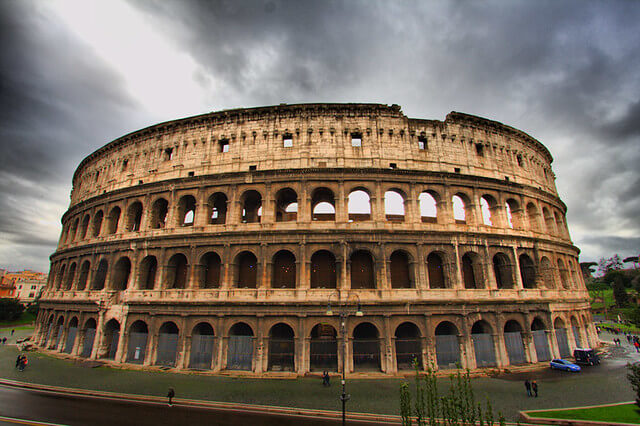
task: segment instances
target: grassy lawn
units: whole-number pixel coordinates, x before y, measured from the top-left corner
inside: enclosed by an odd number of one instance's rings
[[[30,324],[35,321],[35,315],[25,312],[23,312],[20,318],[14,321],[0,321],[0,328],[16,328],[17,326]]]
[[[617,328],[621,330],[621,331],[625,333],[629,332],[634,333],[640,333],[640,328],[634,325],[621,324],[610,322],[603,322],[599,325],[606,327]]]
[[[526,413],[532,417],[564,419],[600,421],[603,422],[628,423],[640,424],[640,409],[633,403],[620,405],[599,407],[580,409],[562,410],[552,411],[534,412]]]
[[[603,292],[598,291],[594,292],[589,292],[590,297],[599,297],[604,293],[605,304],[606,303],[609,308],[615,305],[615,300],[613,296],[613,291],[614,290],[610,289]],[[598,298],[598,301],[591,304],[591,308],[599,310],[603,308],[603,303]]]

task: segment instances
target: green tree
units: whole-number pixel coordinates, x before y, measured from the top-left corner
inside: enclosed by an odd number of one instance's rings
[[[627,368],[629,371],[627,375],[627,378],[636,394],[636,399],[635,401],[637,406],[640,407],[640,363],[636,363],[632,364],[627,364]]]
[[[612,258],[603,258],[599,259],[598,266],[598,271],[603,275],[607,274],[611,270],[617,270],[622,269],[623,265],[622,261],[619,255],[615,254]]]
[[[616,279],[613,285],[613,295],[617,306],[621,308],[626,306],[628,303],[628,295],[621,279]]]
[[[0,321],[13,321],[18,319],[24,310],[24,306],[16,299],[12,298],[0,298]]]

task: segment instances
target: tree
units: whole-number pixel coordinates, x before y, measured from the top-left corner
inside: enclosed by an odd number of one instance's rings
[[[16,299],[10,298],[0,298],[0,321],[13,321],[18,319],[24,310],[24,306]]]
[[[636,394],[636,399],[635,401],[637,406],[640,407],[640,363],[636,363],[632,364],[627,364],[628,371],[627,378]]]
[[[617,270],[622,269],[623,266],[622,261],[619,255],[615,254],[612,258],[603,258],[599,259],[598,266],[598,270],[601,275],[605,275],[611,270]]]
[[[628,303],[628,295],[621,279],[616,279],[613,285],[613,294],[617,307],[625,307]]]

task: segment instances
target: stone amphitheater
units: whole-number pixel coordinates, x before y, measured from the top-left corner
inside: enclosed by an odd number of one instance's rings
[[[573,348],[599,345],[578,260],[579,249],[572,244],[565,221],[566,205],[558,198],[550,153],[540,142],[521,131],[498,122],[458,112],[449,113],[444,121],[407,118],[398,105],[364,104],[283,104],[276,106],[221,111],[159,124],[125,135],[85,157],[74,174],[70,206],[62,218],[63,229],[56,252],[51,256],[51,271],[37,320],[35,339],[40,348],[110,363],[257,374],[305,374],[319,370],[395,374],[411,368],[414,359],[425,368],[499,368],[569,356]]]

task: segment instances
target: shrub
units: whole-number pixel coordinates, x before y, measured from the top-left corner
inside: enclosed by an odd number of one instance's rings
[[[24,310],[24,306],[16,299],[10,298],[0,298],[0,321],[13,321],[18,319]]]

